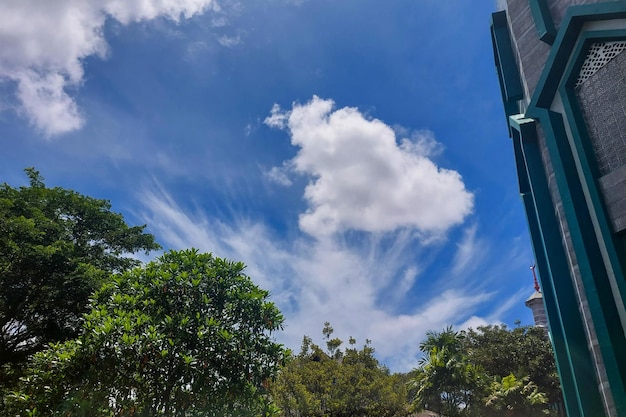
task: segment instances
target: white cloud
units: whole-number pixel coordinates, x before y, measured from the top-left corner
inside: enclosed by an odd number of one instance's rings
[[[288,119],[289,113],[283,113],[279,105],[278,104],[274,104],[271,110],[270,116],[267,117],[264,121],[264,123],[271,127],[281,129],[286,127]]]
[[[497,321],[501,317],[510,310],[516,306],[522,305],[526,299],[532,292],[532,290],[530,291],[525,287],[519,290],[515,293],[507,298],[506,300],[502,300],[494,311],[490,313],[488,319],[492,324]]]
[[[47,135],[54,135],[82,128],[84,122],[74,101],[65,91],[66,79],[61,73],[49,73],[41,75],[31,70],[25,70],[14,74],[15,78],[18,82],[17,95],[32,123],[45,131]]]
[[[431,158],[443,150],[430,131],[401,135],[410,139],[398,140],[390,127],[378,120],[367,119],[355,109],[334,110],[332,101],[315,98],[310,102],[285,112],[275,105],[265,124],[290,131],[292,144],[299,148],[298,155],[264,174],[271,180],[287,185],[291,183],[288,173],[305,175],[311,179],[303,194],[310,208],[300,216],[300,227],[305,233],[284,238],[276,235],[261,221],[241,217],[228,224],[209,217],[200,210],[189,210],[182,207],[162,188],[157,185],[145,190],[139,198],[143,207],[142,219],[166,246],[177,248],[196,247],[220,256],[243,261],[247,266],[247,273],[261,286],[268,289],[286,318],[284,331],[278,335],[280,341],[296,350],[304,334],[320,342],[323,323],[330,320],[339,338],[355,337],[361,343],[370,338],[380,359],[393,370],[406,371],[417,364],[419,344],[427,330],[439,330],[449,325],[485,324],[492,317],[486,304],[496,295],[488,286],[475,287],[472,279],[452,283],[448,278],[453,266],[466,264],[478,245],[477,225],[467,227],[455,261],[438,276],[427,270],[430,261],[446,242],[441,236],[451,227],[464,221],[472,210],[473,196],[465,187],[458,173],[438,167]],[[437,236],[439,240],[424,240],[424,235]]]
[[[240,44],[241,40],[240,36],[227,36],[225,35],[218,38],[218,43],[223,46],[229,48],[231,48]]]
[[[228,20],[226,17],[222,16],[218,17],[216,17],[211,20],[211,26],[217,28],[226,26],[228,24]]]
[[[288,164],[281,167],[272,167],[269,171],[265,172],[265,175],[270,181],[283,186],[291,186],[293,182],[289,177],[288,174],[290,168]]]
[[[483,263],[486,252],[486,243],[477,238],[478,225],[475,223],[465,229],[462,240],[457,245],[457,251],[454,257],[452,265],[452,273],[457,276],[463,275],[466,276],[472,273]]]
[[[188,44],[187,49],[186,47],[184,59],[188,62],[192,63],[201,57],[209,52],[211,48],[206,42],[202,41],[198,41]]]
[[[291,135],[291,143],[300,149],[291,162],[295,171],[312,177],[304,196],[310,208],[300,216],[300,226],[302,230],[317,238],[348,230],[356,230],[370,232],[389,232],[405,227],[414,228],[426,234],[439,234],[462,222],[473,210],[473,194],[467,190],[458,172],[437,166],[429,157],[439,149],[431,132],[418,133],[410,139],[403,139],[399,146],[393,129],[379,120],[366,118],[355,108],[333,109],[334,102],[316,97],[304,105],[294,104],[291,111],[283,111],[275,104],[265,123],[269,126],[288,130]]]
[[[109,50],[103,34],[105,19],[112,18],[124,24],[152,19],[161,16],[177,21],[203,12],[214,5],[214,0],[147,0],[137,1],[115,0],[54,0],[7,0],[0,3],[0,14],[2,21],[0,28],[0,81],[16,83],[20,109],[34,126],[48,136],[56,135],[78,129],[85,123],[72,97],[68,94],[68,90],[79,87],[83,79],[83,59],[93,55],[104,58]]]
[[[475,329],[479,327],[497,324],[501,324],[501,322],[495,321],[489,321],[477,316],[472,316],[467,320],[459,325],[454,329],[458,331],[462,330]]]
[[[272,297],[286,317],[285,330],[278,335],[280,341],[296,350],[304,334],[320,341],[323,322],[331,321],[337,336],[345,340],[352,335],[362,344],[367,337],[372,340],[378,355],[392,370],[406,371],[416,364],[419,342],[423,339],[425,331],[441,329],[450,324],[457,324],[469,319],[493,294],[469,288],[443,289],[430,299],[411,300],[414,307],[403,313],[396,313],[385,296],[391,288],[393,294],[393,303],[407,302],[407,293],[416,283],[419,267],[415,265],[416,238],[405,230],[394,233],[384,241],[375,234],[366,234],[358,245],[350,244],[338,236],[315,239],[304,237],[289,241],[278,238],[264,224],[247,219],[237,219],[230,225],[208,217],[201,211],[190,211],[180,206],[166,190],[157,184],[142,191],[138,199],[142,204],[141,216],[162,243],[177,249],[193,247],[212,252],[217,256],[243,261],[247,266],[246,271],[258,285],[271,291]],[[429,277],[429,287],[435,281],[435,277]],[[402,286],[402,293],[392,290]]]

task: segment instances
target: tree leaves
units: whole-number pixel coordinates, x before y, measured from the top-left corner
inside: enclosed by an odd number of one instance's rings
[[[424,355],[417,369],[413,371],[412,385],[414,392],[414,405],[416,409],[428,409],[450,417],[463,416],[499,417],[505,412],[510,416],[550,415],[554,412],[549,406],[550,394],[558,401],[560,394],[551,348],[543,328],[519,327],[511,331],[504,326],[487,326],[456,333],[450,326],[441,332],[428,332],[427,337],[419,346]]]
[[[380,417],[398,417],[408,415],[406,384],[402,375],[390,375],[387,369],[379,364],[373,355],[374,350],[368,343],[361,349],[354,348],[354,343],[343,351],[338,350],[341,342],[338,338],[331,338],[333,330],[329,323],[325,323],[323,333],[327,341],[331,341],[326,353],[308,337],[304,336],[300,354],[290,360],[280,373],[270,390],[275,403],[281,409],[283,417],[350,417],[357,416]]]
[[[67,368],[56,367],[43,378],[59,392],[53,397],[32,386],[33,380],[27,380],[21,392],[30,392],[27,406],[56,411],[63,409],[76,396],[80,397],[85,410],[93,408],[101,410],[104,415],[128,415],[175,416],[196,415],[200,412],[210,416],[230,410],[240,416],[266,406],[260,397],[265,381],[275,374],[286,353],[282,346],[273,341],[271,334],[282,326],[282,314],[268,299],[268,293],[259,289],[242,273],[243,265],[199,253],[195,250],[169,252],[145,266],[118,275],[93,295],[91,312],[85,316],[85,331],[79,339],[80,343],[71,342],[37,355],[29,375],[41,375],[50,364],[58,362],[63,349],[73,348]],[[86,357],[88,365],[80,368]]]
[[[109,201],[91,198],[63,188],[47,188],[38,172],[31,167],[26,170],[30,183],[27,187],[14,188],[6,184],[0,185],[0,365],[4,369],[0,375],[0,384],[6,383],[8,365],[14,366],[24,362],[33,353],[42,349],[50,342],[62,341],[77,336],[81,328],[82,316],[87,310],[88,297],[113,272],[120,272],[136,265],[138,261],[125,255],[141,251],[148,251],[160,248],[151,235],[143,233],[145,226],[129,227],[120,214],[112,212]]]
[[[509,329],[505,326],[483,326],[476,329],[469,329],[463,333],[463,345],[471,361],[481,367],[491,376],[503,378],[512,373],[519,377],[528,376],[533,383],[537,384],[540,390],[546,394],[550,403],[558,403],[562,401],[561,390],[551,345],[544,328],[527,326],[519,326],[513,329]]]
[[[415,389],[415,397],[413,403],[416,409],[428,409],[450,417],[470,415],[476,402],[480,402],[485,376],[478,367],[469,361],[463,350],[463,336],[449,327],[441,332],[428,332],[427,337],[420,345],[420,349],[424,354],[415,373],[412,383]]]

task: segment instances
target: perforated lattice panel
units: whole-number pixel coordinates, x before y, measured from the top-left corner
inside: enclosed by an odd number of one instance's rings
[[[590,47],[585,60],[581,68],[579,75],[574,87],[578,87],[625,49],[626,49],[626,41],[615,41],[613,42],[594,43]]]
[[[626,165],[626,51],[618,54],[609,62],[584,81],[576,90],[577,95],[595,157],[600,176],[606,175],[625,165]]]

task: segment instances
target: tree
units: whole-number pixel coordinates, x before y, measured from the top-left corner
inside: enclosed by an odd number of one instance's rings
[[[14,188],[5,183],[0,186],[0,384],[6,384],[16,364],[24,363],[32,354],[45,348],[49,342],[63,341],[77,336],[81,328],[82,316],[87,310],[88,298],[110,273],[120,272],[135,266],[140,262],[126,255],[140,251],[148,252],[159,248],[152,235],[144,233],[145,226],[128,227],[121,214],[112,212],[109,201],[91,198],[59,187],[46,188],[38,171],[28,167],[29,186]]]
[[[441,332],[428,332],[426,340],[420,344],[420,349],[424,354],[411,382],[415,390],[414,407],[419,410],[427,409],[449,417],[477,415],[473,411],[481,401],[486,383],[486,379],[480,368],[469,361],[463,350],[463,336],[449,327]]]
[[[282,363],[287,352],[270,335],[282,327],[283,317],[274,304],[268,301],[269,293],[259,288],[243,273],[244,265],[200,253],[195,250],[169,252],[146,266],[116,275],[95,294],[90,312],[85,318],[84,331],[78,340],[54,345],[48,350],[35,355],[33,365],[19,392],[13,395],[13,407],[25,410],[36,410],[37,415],[62,415],[70,408],[73,415],[106,416],[187,416],[264,415],[263,391]]]
[[[427,337],[420,345],[420,350],[425,353],[419,367],[414,371],[412,380],[415,392],[414,405],[418,408],[426,408],[450,417],[459,416],[493,416],[508,415],[512,416],[551,415],[555,404],[560,401],[560,390],[552,350],[544,330],[536,327],[518,327],[512,331],[503,326],[486,326],[455,333],[450,326],[442,332],[428,332]]]
[[[548,400],[547,396],[538,389],[537,385],[530,381],[528,376],[517,379],[514,374],[510,374],[504,378],[496,377],[492,383],[490,393],[486,400],[486,411],[482,415],[486,417],[512,416],[530,417],[550,415],[551,412],[546,407]]]
[[[327,321],[323,330],[328,349],[326,352],[312,342],[311,338],[304,336],[300,354],[292,358],[279,374],[270,391],[273,399],[284,417],[399,417],[408,415],[406,385],[401,375],[391,375],[385,367],[381,366],[374,356],[374,350],[368,342],[360,349],[355,348],[356,340],[350,337],[350,346],[341,351],[341,340],[332,337],[333,329]]]
[[[512,374],[521,379],[528,376],[529,381],[537,385],[539,391],[546,394],[549,403],[556,404],[562,402],[562,395],[551,344],[543,328],[531,326],[520,326],[511,330],[504,326],[491,325],[479,327],[475,330],[469,329],[463,333],[463,348],[471,362],[480,367],[490,376],[502,379]]]

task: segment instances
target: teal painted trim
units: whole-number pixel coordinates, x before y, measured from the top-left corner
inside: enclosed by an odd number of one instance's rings
[[[519,72],[512,47],[506,14],[506,11],[501,11],[492,14],[491,21],[491,31],[495,57],[495,63],[497,68],[504,99],[505,109],[510,108],[512,103],[523,98],[523,91],[520,79]],[[507,109],[507,116],[510,115]]]
[[[568,416],[573,417],[581,417],[581,402],[578,396],[577,381],[574,376],[573,365],[567,342],[568,338],[565,333],[548,263],[544,241],[542,237],[534,197],[530,191],[521,194],[527,217],[532,246],[536,262],[546,315],[558,374],[562,389],[563,402]],[[516,155],[521,155],[521,163],[526,169],[519,132],[514,131],[512,136]],[[528,175],[524,171],[523,175],[528,179]]]
[[[588,208],[575,164],[574,157],[567,138],[564,122],[560,114],[545,110],[540,120],[546,135],[546,143],[552,163],[559,192],[562,202],[564,215],[567,220],[573,250],[576,254],[577,263],[588,304],[591,317],[607,374],[608,381],[619,416],[626,416],[626,410],[623,406],[626,402],[626,397],[622,378],[624,358],[620,360],[617,356],[624,355],[624,350],[613,350],[623,344],[624,333],[619,322],[619,314],[613,299],[609,300],[611,290],[608,274],[596,236],[591,216]]]
[[[572,6],[568,10],[559,29],[545,67],[526,112],[526,116],[535,118],[539,116],[541,108],[549,108],[556,93],[563,73],[582,27],[585,22],[600,20],[608,20],[626,18],[626,1],[615,1]]]
[[[533,18],[540,40],[549,44],[553,44],[556,36],[556,29],[551,15],[546,0],[529,0],[529,3]]]
[[[527,177],[532,190],[522,196],[526,210],[533,249],[542,284],[544,299],[558,370],[561,380],[566,410],[569,417],[596,417],[603,407],[601,397],[596,385],[589,386],[589,381],[595,380],[595,373],[585,334],[585,330],[578,307],[578,301],[571,277],[567,257],[562,244],[559,224],[556,218],[539,146],[537,142],[534,120],[511,117],[510,121],[513,134],[515,155],[522,155],[523,160],[517,162],[525,167],[523,175]]]
[[[523,196],[531,192],[526,166],[523,153],[520,142],[520,138],[522,126],[517,122],[523,118],[522,114],[509,117],[509,123],[511,127],[515,160],[520,194]]]
[[[626,28],[622,29],[614,29],[585,31],[581,32],[577,41],[572,47],[571,57],[574,57],[564,69],[562,79],[558,87],[559,90],[565,86],[574,86],[581,68],[586,58],[588,50],[592,43],[617,41],[626,39]]]
[[[550,269],[541,237],[541,233],[534,200],[532,193],[528,192],[521,195],[526,213],[533,251],[537,268],[550,335],[550,340],[553,350],[563,398],[563,404],[569,417],[581,417],[581,400],[578,395],[577,382],[573,368],[574,364],[568,346],[568,336],[563,325],[558,303],[550,273]]]
[[[535,206],[535,201],[532,193],[528,192],[521,195],[526,212],[531,240],[537,268],[550,335],[550,339],[553,349],[557,371],[562,390],[563,404],[569,417],[581,417],[581,401],[578,395],[577,383],[573,369],[573,364],[568,347],[568,336],[565,331],[560,313],[556,296],[546,256],[546,251],[541,238],[541,230]]]
[[[571,131],[572,152],[581,179],[585,187],[590,214],[595,220],[595,233],[602,259],[597,261],[608,267],[606,278],[594,275],[594,287],[600,300],[604,315],[608,317],[606,338],[598,336],[599,342],[607,369],[607,374],[617,410],[626,415],[626,341],[623,324],[626,320],[623,302],[626,298],[626,284],[621,260],[615,248],[618,244],[618,237],[613,233],[611,222],[596,181],[599,176],[591,142],[579,102],[573,87],[576,78],[582,64],[582,60],[589,45],[594,42],[626,39],[626,29],[621,30],[589,31],[582,34],[575,51],[579,58],[573,61],[566,69],[559,88],[565,115]],[[591,266],[595,272],[600,266],[596,264]],[[615,297],[614,292],[618,293],[619,297]]]
[[[620,264],[614,246],[606,243],[613,242],[608,226],[608,220],[594,182],[596,167],[584,157],[591,154],[585,141],[586,127],[576,120],[580,115],[576,107],[572,105],[570,87],[574,74],[571,68],[577,67],[584,58],[585,43],[594,35],[581,33],[586,22],[626,18],[626,1],[613,1],[570,7],[562,22],[544,69],[526,112],[526,117],[538,118],[544,129],[549,155],[554,167],[555,177],[563,206],[563,213],[570,229],[572,248],[576,254],[582,282],[589,306],[591,321],[595,329],[608,378],[610,391],[619,417],[626,417],[626,363],[624,330],[621,326],[620,317],[610,286],[611,270],[619,272]],[[561,93],[564,109],[574,138],[570,144],[561,115],[548,111],[557,93]],[[584,380],[574,374],[574,378],[583,391],[588,390],[593,377]],[[560,229],[540,229],[544,239],[549,239],[551,232],[560,237]],[[554,212],[554,207],[542,207],[535,201],[538,216],[544,211]],[[612,31],[604,31],[604,35],[597,39],[609,39],[617,34]],[[561,310],[561,316],[564,326],[569,320]],[[550,254],[548,267],[552,268],[554,258]],[[623,269],[621,275],[615,274],[617,280],[624,279]],[[594,415],[599,414],[604,407],[597,407]],[[622,281],[618,286],[620,294],[624,285]],[[589,199],[591,212],[586,207]],[[581,406],[588,403],[581,399]],[[557,280],[557,275],[552,275],[553,280]],[[551,246],[546,243],[546,250]],[[533,188],[533,196],[537,197]],[[611,260],[605,264],[605,259]]]

